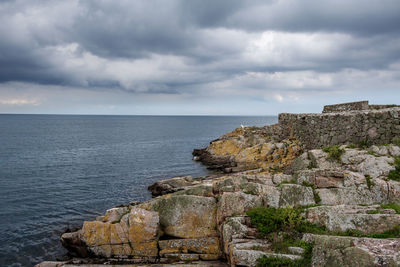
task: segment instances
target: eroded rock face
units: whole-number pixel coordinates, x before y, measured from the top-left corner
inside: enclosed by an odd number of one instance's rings
[[[260,168],[271,168],[280,169],[289,165],[297,156],[301,154],[302,149],[298,141],[288,139],[279,141],[275,141],[276,137],[276,127],[271,126],[265,127],[240,127],[229,133],[222,136],[216,140],[212,141],[208,147],[204,149],[194,149],[193,154],[197,160],[201,161],[212,169],[217,169],[229,172],[234,172]]]
[[[394,210],[379,208],[381,203],[400,203],[400,183],[395,181],[387,181],[385,175],[394,168],[391,164],[393,159],[390,145],[385,149],[379,147],[375,149],[380,156],[362,150],[342,148],[346,151],[339,160],[331,160],[326,152],[317,149],[302,153],[282,174],[283,169],[260,169],[217,175],[205,178],[178,177],[156,183],[152,188],[158,197],[146,202],[108,210],[105,215],[92,222],[85,222],[82,229],[74,233],[67,233],[62,236],[62,242],[74,255],[84,257],[90,256],[112,258],[133,258],[140,262],[169,262],[216,260],[225,257],[232,265],[255,266],[257,258],[264,255],[297,259],[301,257],[301,248],[293,247],[289,254],[274,253],[268,241],[258,239],[256,229],[252,228],[246,215],[247,211],[256,207],[276,207],[322,205],[306,209],[304,216],[310,222],[326,226],[332,232],[338,231],[355,230],[367,234],[391,230],[399,224],[400,219]],[[347,245],[348,241],[339,239],[346,247],[342,250],[334,247],[328,252],[316,249],[315,264],[325,264],[324,260],[330,261],[332,257],[342,257],[333,263],[341,264],[346,263],[365,264],[383,257],[374,255],[361,246]],[[251,165],[246,163],[252,156],[253,166],[258,168],[261,161],[273,162],[274,154],[289,148],[284,142],[262,143],[262,138],[257,137],[251,147],[242,147],[234,163],[249,169]],[[361,261],[351,261],[354,256],[359,255]],[[236,149],[233,144],[231,139],[232,151]]]
[[[148,189],[152,194],[152,196],[159,196],[164,195],[169,193],[173,193],[184,189],[186,187],[195,185],[200,183],[200,181],[196,181],[190,176],[185,176],[181,177],[175,177],[171,179],[163,180],[159,181],[148,187]]]
[[[326,226],[327,229],[334,232],[344,232],[348,230],[357,230],[365,234],[377,233],[381,233],[392,229],[399,225],[400,221],[400,215],[395,213],[395,211],[390,209],[384,209],[380,208],[380,205],[370,206],[342,205],[335,206],[320,206],[307,209],[305,213],[305,218],[310,222],[314,224]]]
[[[217,208],[216,199],[212,197],[203,197],[191,195],[166,195],[144,204],[138,205],[141,207],[158,212],[160,217],[160,226],[164,234],[174,237],[183,238],[195,238],[213,236],[217,236],[216,227],[216,216]]]
[[[158,254],[157,241],[159,232],[159,217],[157,212],[149,211],[138,208],[132,208],[129,213],[123,215],[119,222],[115,223],[92,221],[84,222],[83,227],[80,233],[81,239],[86,245],[89,251],[95,255],[106,257],[137,256],[141,256],[156,257]]]
[[[314,243],[312,262],[312,266],[368,266],[400,266],[400,239],[383,239],[361,238],[347,237],[327,236],[309,235],[303,238]]]

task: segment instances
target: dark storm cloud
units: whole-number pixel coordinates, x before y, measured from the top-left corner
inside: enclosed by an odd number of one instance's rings
[[[400,60],[400,2],[387,0],[329,1],[306,0],[300,1],[283,1],[195,0],[109,1],[103,0],[77,1],[2,1],[0,7],[0,83],[10,81],[90,87],[120,88],[124,90],[154,93],[182,93],[186,90],[200,90],[202,84],[229,81],[249,72],[271,73],[303,71],[326,72],[337,72],[348,68],[360,70],[380,69],[385,70]]]

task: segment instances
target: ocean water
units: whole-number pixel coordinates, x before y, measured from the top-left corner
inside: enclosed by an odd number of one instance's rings
[[[59,241],[60,234],[68,227],[81,226],[84,220],[92,220],[114,206],[133,201],[143,201],[152,198],[146,187],[159,180],[181,175],[201,176],[210,173],[202,164],[192,161],[191,151],[195,148],[205,147],[211,141],[241,125],[267,125],[277,122],[277,117],[188,116],[87,116],[53,115],[0,115],[0,266],[31,266],[44,260],[54,260],[66,254]]]

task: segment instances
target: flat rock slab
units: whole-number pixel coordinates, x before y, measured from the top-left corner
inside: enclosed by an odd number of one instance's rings
[[[173,253],[186,253],[209,254],[214,254],[220,255],[221,253],[219,241],[219,237],[212,237],[208,238],[188,239],[163,240],[159,240],[160,255],[168,254]]]
[[[305,213],[305,218],[311,223],[319,225],[324,225],[329,231],[343,232],[347,230],[358,230],[365,234],[380,233],[390,230],[399,225],[400,219],[400,214],[395,214],[395,211],[390,209],[381,209],[379,205],[369,206],[345,205],[339,205],[337,206],[320,206],[307,209]]]
[[[344,267],[363,266],[400,266],[400,239],[383,239],[365,238],[329,236],[307,234],[302,238],[309,242],[314,242],[312,262],[312,266],[340,266]]]

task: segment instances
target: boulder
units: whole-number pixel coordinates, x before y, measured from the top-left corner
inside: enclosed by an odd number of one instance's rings
[[[247,266],[252,267],[257,265],[257,260],[262,257],[264,256],[271,257],[286,258],[292,260],[297,260],[301,259],[301,256],[289,254],[283,254],[277,253],[267,252],[256,250],[237,249],[235,245],[231,248],[231,253],[230,262],[235,266]]]
[[[388,185],[385,181],[378,179],[374,180],[375,185],[370,188],[365,183],[365,178],[363,183],[357,186],[352,186],[341,188],[329,188],[315,189],[321,199],[320,204],[327,205],[356,205],[361,204],[370,205],[380,203],[389,203],[388,194]]]
[[[194,181],[192,177],[190,176],[185,176],[181,177],[176,177],[169,179],[159,181],[148,187],[148,189],[152,194],[152,196],[157,196],[164,195],[170,193],[176,192],[183,189],[188,186],[194,185],[199,183],[199,181]]]
[[[323,206],[313,207],[306,210],[305,215],[306,220],[311,223],[324,226],[329,230],[335,232],[343,232],[347,230],[357,230],[365,234],[380,233],[390,230],[399,225],[400,219],[400,214],[395,214],[393,210],[387,210],[381,209],[379,205],[371,206],[341,205],[336,206]]]
[[[247,211],[253,208],[262,206],[263,202],[262,197],[256,195],[248,194],[241,192],[224,192],[219,198],[218,204],[217,219],[219,225],[228,217],[236,216],[241,215],[245,215]]]
[[[312,188],[307,186],[303,186],[295,184],[282,184],[281,187],[281,192],[279,206],[282,207],[292,206],[293,207],[312,205],[315,204],[314,196]]]
[[[152,200],[146,203],[140,204],[139,207],[159,212],[160,226],[164,234],[172,237],[185,238],[194,238],[215,236],[217,235],[216,228],[216,215],[217,207],[215,198],[211,197],[205,197],[190,195],[180,195],[170,194]]]
[[[85,221],[81,233],[81,238],[91,253],[97,256],[106,257],[116,257],[129,256],[140,257],[144,256],[149,257],[156,257],[158,254],[157,241],[159,230],[159,218],[158,213],[138,208],[132,208],[128,214],[124,215],[119,223],[105,223],[97,221]]]
[[[400,266],[400,239],[383,239],[363,238],[347,237],[329,236],[313,235],[307,234],[302,238],[308,241],[314,243],[312,261],[312,266],[341,266],[345,267],[362,266]]]
[[[221,256],[221,252],[220,248],[219,239],[216,237],[209,238],[184,239],[161,240],[159,241],[160,255],[163,256],[164,254],[177,253],[192,253],[208,255],[217,255]]]

